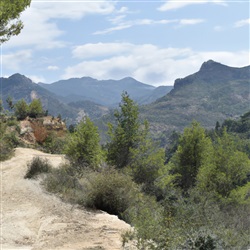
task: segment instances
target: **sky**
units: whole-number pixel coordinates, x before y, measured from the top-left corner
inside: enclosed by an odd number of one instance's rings
[[[64,1],[54,0],[32,0],[31,6],[22,13],[21,18],[24,24],[24,28],[19,36],[13,37],[6,43],[1,46],[1,76],[7,77],[15,73],[19,73],[30,78],[35,82],[51,83],[62,79],[77,78],[86,76],[101,80],[113,79],[117,80],[127,77],[132,77],[141,82],[155,86],[166,85],[173,85],[175,80],[197,72],[204,61],[213,60],[234,67],[242,67],[250,64],[250,5],[249,0],[237,1],[216,0],[152,1],[123,0],[111,1],[106,0],[98,1],[70,0]]]

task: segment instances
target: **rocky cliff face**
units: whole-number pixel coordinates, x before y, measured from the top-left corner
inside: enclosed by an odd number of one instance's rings
[[[54,133],[59,137],[63,136],[66,133],[67,129],[65,124],[61,119],[50,116],[45,116],[47,117],[37,118],[32,118],[28,117],[24,120],[20,122],[20,138],[24,143],[31,144],[41,143],[44,142],[49,135],[50,133]]]

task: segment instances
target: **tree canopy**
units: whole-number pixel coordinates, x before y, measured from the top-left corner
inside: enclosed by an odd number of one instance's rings
[[[98,168],[98,167],[101,162],[101,147],[99,143],[100,139],[98,129],[91,120],[87,116],[87,118],[81,121],[77,126],[75,132],[71,133],[66,143],[64,152],[68,156],[72,163],[76,165],[80,173],[83,167],[91,167],[94,169]]]
[[[116,127],[109,123],[109,135],[112,141],[107,145],[108,149],[107,159],[110,164],[114,165],[119,168],[122,168],[128,165],[131,160],[131,156],[130,151],[132,148],[136,148],[139,143],[140,139],[140,129],[139,114],[138,107],[132,99],[131,100],[129,96],[126,92],[122,94],[122,100],[119,106],[121,110],[116,110],[114,114],[116,122]]]
[[[200,167],[202,166],[209,155],[212,149],[211,140],[206,136],[204,127],[203,129],[198,122],[194,121],[191,127],[185,129],[182,136],[180,138],[178,147],[176,152],[171,160],[171,164],[173,164],[172,173],[178,176],[176,183],[179,186],[185,191],[194,186],[196,182],[196,178]]]
[[[1,15],[0,24],[0,44],[1,44],[9,40],[11,36],[18,35],[23,27],[23,23],[22,22],[19,18],[22,11],[23,12],[29,5],[30,7],[31,0],[1,0],[0,3],[0,17]]]
[[[42,104],[40,99],[35,99],[29,104],[28,105],[24,99],[21,99],[14,104],[13,103],[12,105],[14,109],[15,116],[16,116],[18,120],[22,120],[29,116],[32,118],[36,118],[44,115],[45,113],[45,111],[43,109]],[[10,102],[12,103],[12,101]]]

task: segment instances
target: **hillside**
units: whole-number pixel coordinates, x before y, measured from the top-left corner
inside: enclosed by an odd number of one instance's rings
[[[230,67],[210,60],[210,61],[203,63],[199,71],[182,79],[177,79],[174,85],[174,89],[169,93],[155,102],[141,108],[142,117],[148,119],[151,124],[153,131],[174,130],[181,130],[190,123],[194,119],[201,123],[205,128],[210,128],[215,126],[216,121],[222,122],[224,119],[238,117],[243,113],[249,111],[250,95],[250,66],[239,68]]]
[[[1,95],[4,107],[6,110],[8,107],[6,101],[8,96],[12,97],[14,103],[19,100],[23,98],[26,102],[30,103],[34,98],[40,98],[42,102],[44,109],[49,111],[49,114],[56,116],[59,114],[63,117],[62,118],[67,120],[67,124],[74,123],[76,120],[81,118],[85,113],[92,119],[99,117],[106,113],[108,110],[107,108],[97,104],[90,101],[75,103],[67,104],[62,98],[55,94],[34,83],[28,78],[23,75],[17,73],[13,75],[8,78],[1,78]]]
[[[62,80],[51,84],[47,84],[39,83],[39,85],[48,90],[62,97],[61,100],[64,100],[66,102],[71,102],[87,100],[106,106],[113,106],[118,104],[120,100],[122,91],[127,91],[133,99],[141,103],[149,103],[149,101],[154,101],[158,98],[166,94],[171,88],[167,87],[163,87],[163,89],[158,89],[158,91],[154,92],[156,88],[150,85],[145,84],[138,81],[130,77],[127,77],[120,80],[98,80],[88,77],[84,77],[80,78],[73,78],[66,80]]]
[[[71,107],[78,110],[78,116],[82,115],[86,115],[92,119],[92,120],[97,119],[108,113],[109,113],[109,108],[105,106],[103,106],[87,100],[83,100],[81,101],[71,102],[67,104]]]
[[[34,98],[40,98],[42,102],[44,109],[49,111],[49,114],[56,116],[60,113],[63,118],[70,118],[70,120],[76,119],[77,115],[77,110],[74,109],[66,104],[59,101],[56,95],[41,87],[34,83],[28,78],[23,75],[19,74],[15,74],[7,78],[1,78],[2,98],[3,104],[5,108],[9,108],[7,106],[6,100],[8,96],[12,97],[14,103],[19,100],[23,98],[26,102],[30,103]]]
[[[160,86],[154,89],[148,94],[142,97],[138,98],[137,102],[138,102],[139,105],[148,104],[152,103],[158,99],[164,96],[168,93],[173,89],[173,86]]]

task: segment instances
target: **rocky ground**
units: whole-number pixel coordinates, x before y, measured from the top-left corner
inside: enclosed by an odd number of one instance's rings
[[[57,167],[64,159],[62,155],[52,155],[43,153],[34,149],[22,148],[16,148],[14,157],[7,161],[0,163],[1,169],[0,179],[1,209],[1,229],[0,233],[1,237],[0,246],[0,250],[32,250],[93,250],[105,250],[132,249],[132,246],[122,247],[121,238],[121,233],[131,227],[116,217],[100,211],[95,212],[65,203],[55,196],[46,192],[40,185],[38,180],[23,179],[27,169],[27,163],[31,161],[34,156],[46,157],[53,166]]]

